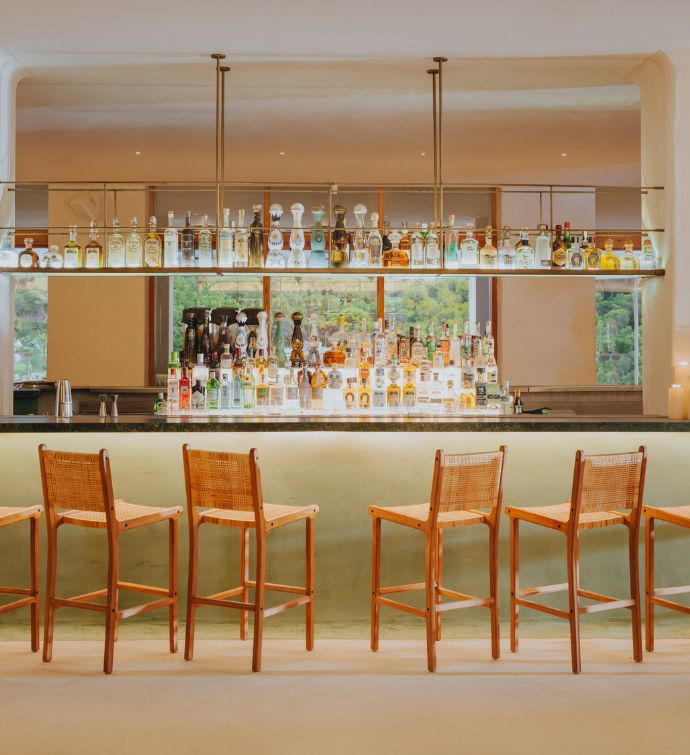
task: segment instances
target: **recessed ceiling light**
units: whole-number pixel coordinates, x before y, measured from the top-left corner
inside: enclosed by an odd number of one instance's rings
[[[420,156],[424,156],[422,157],[426,156],[426,153],[425,152],[421,152],[420,155]]]
[[[561,157],[567,157],[567,153],[566,152],[562,152],[561,155]]]
[[[284,156],[287,154],[283,151],[282,150],[279,154],[282,156]]]
[[[141,151],[135,151],[135,155],[141,155]]]

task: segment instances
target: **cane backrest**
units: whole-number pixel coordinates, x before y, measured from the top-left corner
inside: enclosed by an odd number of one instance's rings
[[[46,510],[65,509],[105,513],[108,508],[108,499],[112,500],[112,489],[110,479],[104,472],[100,454],[92,454],[52,451],[41,445],[39,451],[44,487],[44,494]]]
[[[191,449],[186,444],[183,449],[189,506],[207,509],[220,509],[240,511],[255,511],[256,493],[252,475],[252,453],[248,454],[206,451]]]
[[[579,464],[579,513],[588,513],[611,511],[637,510],[642,501],[646,452],[643,447],[639,452],[597,455],[582,455],[576,463],[576,491]]]

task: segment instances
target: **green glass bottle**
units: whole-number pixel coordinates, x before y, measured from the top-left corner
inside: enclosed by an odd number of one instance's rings
[[[255,409],[256,399],[255,382],[251,369],[246,368],[242,378],[243,390],[243,409]]]
[[[220,385],[215,371],[211,371],[209,374],[209,378],[206,385],[206,406],[209,411],[217,411],[219,408],[219,393]]]

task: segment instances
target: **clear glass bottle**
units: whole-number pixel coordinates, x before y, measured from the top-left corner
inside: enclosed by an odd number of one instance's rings
[[[477,267],[479,263],[479,245],[477,241],[474,237],[473,227],[470,223],[466,232],[465,238],[460,242],[460,267],[467,268]]]
[[[246,410],[254,409],[256,405],[256,387],[252,369],[246,367],[242,378],[243,388],[243,408]]]
[[[585,257],[576,237],[573,237],[568,252],[568,269],[577,270],[583,270],[585,267]]]
[[[370,216],[371,228],[369,231],[366,242],[369,258],[369,265],[374,268],[382,266],[382,256],[383,242],[379,227],[379,213],[373,211]]]
[[[220,384],[219,395],[219,406],[220,410],[228,410],[232,408],[232,387],[229,380],[229,376],[227,373],[222,375],[222,380]]]
[[[250,225],[249,236],[249,266],[258,268],[263,266],[264,259],[263,250],[263,232],[262,209],[261,204],[253,204],[252,209],[254,214],[252,222]]]
[[[626,239],[624,242],[624,252],[620,260],[620,270],[638,270],[640,266],[639,260],[635,254],[633,248],[634,246],[632,241]]]
[[[112,231],[108,237],[107,242],[107,264],[109,268],[123,268],[125,265],[125,241],[120,229],[120,220],[115,216],[112,220]]]
[[[616,270],[620,269],[620,259],[613,249],[614,243],[610,238],[605,241],[604,248],[604,252],[601,256],[600,263],[600,269],[605,270]]]
[[[77,240],[77,231],[76,226],[69,226],[69,239],[65,245],[63,251],[63,261],[64,267],[73,269],[82,267],[82,249]]]
[[[2,239],[2,244],[0,247],[0,268],[14,268],[18,267],[18,255],[16,251],[14,235],[9,231]]]
[[[520,245],[516,254],[515,267],[518,269],[532,269],[535,265],[535,257],[533,248],[530,246],[528,234],[524,229],[520,234]]]
[[[194,230],[191,223],[191,211],[187,211],[185,219],[185,225],[181,233],[181,267],[195,267],[195,237]]]
[[[425,266],[428,268],[437,269],[441,269],[441,254],[438,234],[434,226],[432,226],[429,231],[426,241],[425,252]]]
[[[244,208],[238,211],[238,227],[235,236],[235,244],[233,264],[234,268],[244,268],[249,267],[249,235],[247,230],[244,226],[245,214]]]
[[[328,261],[325,252],[326,242],[325,233],[323,227],[323,220],[326,212],[325,207],[321,204],[314,204],[311,209],[313,225],[310,234],[310,245],[309,268],[321,268],[328,267]]]
[[[218,257],[217,262],[219,268],[231,268],[233,265],[233,241],[234,231],[230,224],[230,212],[229,208],[224,208],[223,213],[223,226],[218,230],[217,253]]]
[[[480,251],[480,267],[486,269],[496,269],[498,266],[498,250],[493,246],[492,239],[492,230],[491,226],[487,226],[485,233],[485,242]]]
[[[293,225],[290,236],[290,251],[288,256],[287,265],[288,268],[306,268],[306,256],[304,251],[305,243],[304,232],[302,226],[302,218],[304,211],[304,206],[300,203],[294,203],[291,207],[291,212],[293,220]]]
[[[421,231],[421,227],[419,222],[417,222],[412,233],[410,241],[410,268],[423,268],[425,259],[424,252],[424,240]]]
[[[201,228],[198,235],[198,263],[200,267],[205,268],[213,267],[213,236],[212,231],[208,226],[208,216],[203,214]]]
[[[130,231],[127,236],[126,241],[125,257],[126,267],[131,268],[141,268],[143,265],[143,246],[141,234],[138,230],[138,221],[136,217],[132,217],[130,221]]]
[[[341,205],[336,205],[333,209],[335,217],[335,225],[332,236],[332,246],[330,252],[330,267],[336,268],[343,267],[347,267],[349,263],[350,248],[349,235],[345,227],[346,208]]]
[[[39,257],[37,253],[33,248],[33,238],[29,237],[24,237],[24,249],[18,254],[18,267],[26,269],[35,269],[39,267]]]
[[[455,227],[455,214],[450,214],[448,218],[448,226],[445,237],[444,255],[443,266],[448,269],[457,269],[459,266],[459,237],[458,232]]]
[[[90,233],[89,240],[84,249],[84,264],[87,269],[98,269],[103,267],[104,257],[103,248],[99,241],[98,234],[98,230],[95,219],[92,219],[90,226]]]
[[[283,212],[283,207],[279,204],[272,204],[269,211],[271,226],[268,238],[268,253],[265,262],[266,268],[286,268],[286,262],[282,253],[283,247],[283,234],[280,228],[280,223]]]
[[[235,370],[231,384],[231,408],[235,410],[244,408],[244,384],[241,370]]]
[[[647,270],[653,270],[658,268],[658,260],[651,239],[645,238],[643,242],[642,254],[641,254],[639,262],[640,269]]]
[[[450,339],[449,352],[449,367],[459,368],[461,363],[461,352],[462,340],[458,334],[458,327],[457,323],[453,323],[452,334]]]
[[[511,233],[511,228],[505,225],[502,229],[501,238],[498,251],[498,267],[501,269],[513,269],[515,266],[515,251],[510,239]]]
[[[596,270],[600,269],[601,251],[597,248],[596,239],[594,238],[590,238],[585,254],[585,264],[587,270]]]
[[[174,211],[168,211],[168,225],[164,233],[164,266],[167,268],[174,268],[179,266],[179,234],[174,224]]]
[[[152,268],[160,268],[162,259],[162,248],[161,241],[157,232],[157,222],[156,217],[152,215],[149,221],[149,231],[146,236],[144,243],[144,266]]]
[[[356,225],[353,235],[353,243],[350,264],[354,267],[369,267],[370,264],[368,248],[366,244],[365,221],[366,223],[367,208],[363,203],[357,203],[352,210],[355,217]]]
[[[535,250],[536,264],[538,267],[547,269],[551,267],[551,238],[547,225],[542,223],[537,226],[538,233],[535,244]]]

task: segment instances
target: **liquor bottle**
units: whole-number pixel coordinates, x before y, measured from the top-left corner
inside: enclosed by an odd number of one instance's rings
[[[286,363],[284,327],[285,323],[285,315],[281,312],[276,312],[274,315],[274,325],[273,338],[272,342],[278,362],[279,367],[284,367]]]
[[[69,241],[65,244],[63,252],[63,263],[65,268],[82,268],[82,250],[77,240],[77,231],[76,226],[69,226]]]
[[[304,338],[301,326],[303,319],[303,315],[299,312],[294,312],[291,317],[294,325],[291,341],[291,348],[290,361],[293,366],[304,363],[304,352],[303,354]]]
[[[180,379],[175,368],[174,367],[169,369],[167,383],[167,413],[172,415],[180,411]]]
[[[112,220],[112,231],[107,240],[107,266],[111,268],[123,268],[125,265],[125,243],[124,238],[120,230],[120,221],[115,216]]]
[[[386,362],[386,337],[382,329],[381,320],[379,319],[376,323],[374,329],[374,334],[372,339],[373,343],[373,348],[374,366],[384,366]]]
[[[266,380],[266,371],[263,366],[258,369],[258,381],[256,385],[256,407],[269,407],[269,386]]]
[[[186,368],[182,368],[182,375],[179,380],[179,407],[181,411],[187,411],[190,409],[191,395],[191,382]]]
[[[458,395],[454,389],[454,384],[453,380],[448,380],[446,384],[446,389],[442,397],[442,406],[445,414],[453,414],[457,412],[458,408]]]
[[[168,211],[168,225],[164,233],[164,267],[169,268],[179,267],[179,235],[177,230],[174,226],[174,211]]]
[[[401,335],[399,340],[398,349],[398,362],[402,364],[409,363],[411,358],[411,348],[414,337],[414,331],[413,327],[409,327],[409,335]]]
[[[453,367],[459,367],[461,363],[461,339],[458,334],[458,328],[457,323],[453,323],[452,334],[449,344],[449,357],[448,366]]]
[[[268,238],[268,252],[265,263],[266,268],[286,268],[286,262],[282,254],[283,246],[283,235],[280,229],[280,221],[284,210],[280,204],[272,204],[269,211],[271,223],[271,227]]]
[[[501,239],[498,252],[498,266],[502,269],[511,269],[515,267],[515,255],[514,248],[510,241],[511,228],[505,225],[502,229]]]
[[[146,236],[144,243],[144,266],[148,267],[157,268],[161,267],[162,248],[160,239],[157,232],[157,222],[156,217],[152,215],[149,221],[149,231]]]
[[[479,408],[485,408],[488,402],[487,379],[486,361],[484,357],[480,355],[475,361],[476,378],[475,379],[475,388],[476,406]]]
[[[208,215],[202,215],[202,226],[198,235],[198,262],[200,267],[205,268],[213,267],[212,233],[208,225]]]
[[[372,212],[370,217],[372,226],[367,238],[367,246],[369,257],[369,263],[371,267],[382,267],[382,261],[383,240],[378,227],[379,221],[379,214],[376,212]]]
[[[417,222],[411,236],[410,245],[410,268],[420,268],[424,267],[425,258],[424,255],[424,241],[422,236],[420,223]]]
[[[254,409],[256,405],[256,388],[252,369],[245,365],[245,369],[242,378],[243,408],[246,409]]]
[[[640,265],[640,269],[651,270],[658,268],[658,261],[656,253],[655,253],[651,239],[645,238],[643,242],[642,254],[639,261]]]
[[[279,364],[274,347],[272,347],[267,362],[267,378],[269,385],[277,385],[279,381]]]
[[[384,220],[383,230],[382,237],[382,259],[383,257],[383,253],[390,250],[392,246],[390,239],[390,224]]]
[[[519,269],[529,269],[534,267],[535,259],[534,251],[529,243],[528,233],[523,230],[520,235],[520,246],[516,254],[515,267]]]
[[[310,245],[309,268],[321,268],[328,267],[328,261],[325,252],[326,241],[323,226],[323,221],[325,214],[325,207],[321,204],[314,204],[311,209],[313,224],[310,235]]]
[[[53,269],[61,269],[64,265],[63,255],[58,246],[53,244],[49,246],[48,251],[44,258],[47,260],[47,267]]]
[[[596,270],[600,269],[601,253],[597,247],[595,238],[589,239],[589,244],[585,254],[585,261],[586,269],[591,270]]]
[[[523,413],[523,406],[520,389],[515,389],[515,397],[513,405],[513,411],[515,415],[519,415]]]
[[[448,227],[446,232],[445,241],[443,267],[450,269],[457,269],[459,266],[459,257],[458,253],[459,247],[459,239],[457,230],[455,228],[455,214],[450,214],[448,220]]]
[[[460,267],[467,268],[477,267],[479,263],[479,245],[473,234],[473,225],[469,224],[464,238],[460,244]]]
[[[181,380],[182,372],[182,367],[179,358],[179,351],[172,351],[170,355],[169,361],[167,365],[167,368],[169,375],[172,370],[177,378]]]
[[[367,327],[367,317],[362,318],[361,333],[358,344],[359,358],[359,362],[370,365],[374,365],[374,346]],[[351,336],[349,340],[353,340]]]
[[[388,321],[387,325],[384,329],[386,340],[386,365],[390,365],[394,359],[397,360],[399,356],[398,344],[399,340],[398,333],[395,327],[395,320],[393,316],[391,316]]]
[[[18,267],[26,269],[36,269],[39,265],[39,256],[33,248],[33,238],[29,237],[24,237],[24,249],[18,254]]]
[[[190,407],[192,411],[203,411],[206,407],[205,390],[201,379],[196,379],[193,384],[190,402]]]
[[[311,390],[310,375],[305,363],[302,361],[300,364],[301,368],[298,374],[298,386],[299,406],[300,410],[311,409]]]
[[[181,267],[195,267],[195,238],[194,231],[191,224],[191,211],[187,211],[185,219],[185,225],[181,233]]]
[[[261,204],[254,204],[252,208],[254,215],[250,228],[248,244],[249,262],[249,267],[262,267],[264,259],[263,250],[263,228],[261,212],[262,208]],[[291,237],[291,245],[292,243],[292,235]]]
[[[614,242],[610,238],[605,241],[604,248],[604,252],[601,256],[600,263],[600,269],[605,270],[616,270],[620,269],[620,258],[615,253],[613,249]]]
[[[415,373],[413,369],[407,369],[412,366],[408,364],[408,368],[404,369],[405,377],[405,381],[402,390],[402,406],[407,409],[414,409],[417,402],[417,390],[414,381],[414,375]]]
[[[563,237],[563,245],[567,251],[570,247],[572,239],[571,238],[571,227],[570,222],[566,221],[564,224]]]
[[[205,386],[208,381],[209,371],[205,363],[203,353],[198,353],[196,356],[196,363],[193,368],[192,375],[192,383],[194,384],[198,382]]]
[[[359,409],[367,411],[371,409],[372,399],[372,393],[368,379],[366,377],[362,379],[358,388],[358,399],[357,403]]]
[[[238,327],[235,340],[235,346],[236,354],[242,361],[246,360],[249,341],[249,336],[247,322],[247,316],[245,312],[241,310],[236,313],[236,320]]]
[[[482,341],[482,353],[486,356],[493,356],[495,352],[495,342],[492,333],[492,321],[487,320],[485,326],[485,335]]]
[[[577,270],[582,270],[585,266],[585,260],[584,255],[576,237],[573,237],[568,252],[568,269]]]
[[[408,225],[407,221],[403,220],[401,224],[402,226],[400,233],[401,233],[401,236],[399,244],[399,249],[406,255],[408,262],[407,266],[409,266],[409,258],[411,249],[411,241],[409,236]]]
[[[624,253],[620,259],[620,269],[632,270],[636,270],[640,268],[640,264],[638,259],[634,254],[632,241],[626,239],[624,243]]]
[[[401,248],[403,237],[401,233],[397,228],[387,234],[392,248],[383,251],[383,267],[409,267],[409,253]]]
[[[210,371],[208,380],[206,384],[206,408],[210,411],[217,411],[219,408],[219,394],[220,384],[217,378],[215,371]]]
[[[234,228],[230,226],[230,212],[229,208],[224,208],[223,213],[223,226],[218,231],[217,250],[218,258],[217,263],[219,268],[231,268],[233,265],[233,244]]]
[[[90,224],[91,228],[89,240],[86,245],[84,251],[85,267],[89,269],[98,269],[103,267],[103,248],[98,239],[98,232],[95,219],[93,219]]]
[[[399,409],[402,401],[402,393],[401,388],[398,382],[399,371],[396,365],[391,369],[390,380],[386,393],[386,404],[388,408]]]
[[[564,269],[567,265],[568,256],[565,236],[561,225],[556,225],[556,235],[552,246],[551,259],[551,267],[555,269]]]
[[[14,234],[8,233],[4,236],[0,250],[0,268],[14,268],[18,267],[18,255],[15,248]]]
[[[551,240],[547,225],[542,223],[537,226],[538,233],[535,244],[535,248],[536,266],[542,268],[551,268]]]
[[[222,375],[219,392],[219,406],[220,410],[232,409],[232,387],[229,380],[229,376],[227,373]]]
[[[244,384],[241,371],[237,370],[234,374],[231,384],[231,409],[242,409],[244,405],[244,398],[243,396]]]
[[[498,252],[492,243],[492,230],[491,226],[487,226],[485,233],[485,242],[480,251],[480,267],[487,269],[495,269],[498,265]]]
[[[131,268],[141,268],[143,265],[143,248],[142,237],[138,230],[138,221],[136,217],[132,217],[130,221],[130,231],[127,235],[125,249],[125,259],[126,267]]]
[[[336,205],[333,209],[335,217],[335,227],[332,236],[332,247],[330,253],[330,266],[334,268],[345,267],[349,266],[349,235],[345,228],[345,216],[347,211],[345,207],[341,205]]]
[[[443,367],[447,367],[450,366],[450,337],[447,330],[447,325],[444,321],[442,324],[442,332],[438,342],[439,349],[442,355],[443,363]]]
[[[162,415],[168,413],[167,406],[167,401],[162,392],[159,392],[155,401],[153,405],[153,415]]]
[[[432,225],[427,237],[425,247],[425,266],[428,268],[441,268],[441,255],[437,230]]]
[[[244,209],[238,209],[238,227],[235,236],[235,246],[234,251],[233,266],[237,268],[245,268],[249,266],[249,235],[247,229],[244,227],[245,213]]]
[[[426,353],[425,357],[431,362],[433,361],[433,355],[436,349],[436,339],[434,334],[433,323],[429,324],[429,330],[426,339]]]
[[[306,256],[304,251],[305,241],[304,232],[302,226],[302,218],[304,211],[304,206],[300,203],[294,203],[291,207],[291,211],[293,219],[293,226],[290,236],[290,251],[288,256],[287,265],[288,268],[306,268]]]
[[[365,232],[364,228],[366,219],[367,208],[364,204],[359,203],[354,206],[353,211],[356,222],[356,227],[353,236],[353,247],[351,255],[351,265],[354,267],[370,267],[370,261],[369,254],[365,239]]]
[[[264,369],[267,364],[266,359],[266,355],[268,351],[268,313],[261,309],[257,314],[258,325],[256,331],[257,365],[260,369]]]
[[[327,379],[326,374],[320,366],[321,365],[316,365],[312,372],[310,381],[311,393],[311,408],[316,409],[322,409],[324,405],[324,390],[327,386]]]
[[[415,326],[414,331],[414,336],[411,347],[411,362],[415,367],[420,365],[423,359],[426,358],[427,352],[426,346],[420,337],[420,330],[419,326]]]

